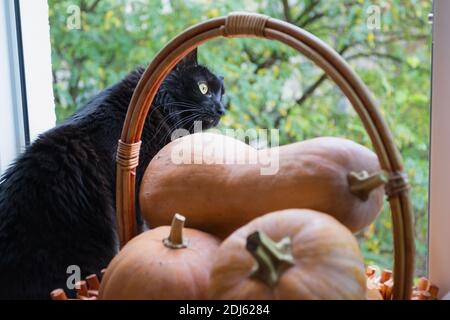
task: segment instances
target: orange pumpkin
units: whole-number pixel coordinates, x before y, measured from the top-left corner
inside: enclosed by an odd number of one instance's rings
[[[206,299],[209,280],[209,275],[213,256],[218,248],[219,242],[216,238],[206,233],[192,229],[183,228],[185,217],[176,214],[173,220],[172,227],[161,227],[145,232],[131,240],[110,263],[103,278],[99,291],[99,299],[114,300],[132,299],[136,300],[171,299],[175,300]]]
[[[357,299],[366,299],[366,280],[363,259],[360,253],[357,242],[349,230],[331,216],[311,210],[290,209],[271,213],[258,218],[236,231],[222,243],[217,253],[211,273],[209,296],[214,299]]]
[[[164,147],[152,160],[145,172],[140,189],[140,205],[143,217],[151,227],[170,224],[172,212],[182,212],[188,219],[188,226],[205,231],[223,238],[244,224],[265,213],[278,210],[293,208],[307,208],[327,213],[335,217],[352,231],[356,232],[369,225],[379,213],[383,205],[385,175],[380,170],[378,159],[372,151],[352,141],[338,138],[318,138],[266,150],[257,150],[237,140],[225,136],[208,133],[197,133],[176,140]],[[278,156],[278,172],[273,175],[262,175],[264,169],[269,167],[269,161],[273,154],[274,166]]]

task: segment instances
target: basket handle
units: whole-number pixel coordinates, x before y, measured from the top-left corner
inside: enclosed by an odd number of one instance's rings
[[[145,120],[159,86],[175,65],[186,55],[198,46],[209,40],[220,37],[256,37],[277,40],[297,50],[316,64],[336,83],[352,104],[368,133],[383,170],[387,172],[391,178],[386,188],[389,192],[388,197],[392,213],[394,244],[394,274],[395,280],[393,292],[394,299],[407,299],[411,296],[414,268],[414,257],[413,214],[406,177],[403,173],[403,166],[400,155],[395,145],[391,134],[369,91],[365,85],[338,53],[314,35],[292,24],[260,14],[236,12],[224,17],[220,17],[202,22],[187,29],[173,39],[157,54],[140,79],[129,106],[117,151],[116,190],[116,209],[120,246],[124,245],[136,235],[135,204],[135,177],[139,159],[140,141]]]

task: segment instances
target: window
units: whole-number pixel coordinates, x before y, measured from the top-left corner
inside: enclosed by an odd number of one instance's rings
[[[427,269],[429,106],[430,92],[432,26],[428,22],[428,15],[432,10],[432,2],[428,0],[412,2],[398,1],[379,2],[371,1],[271,1],[272,5],[265,1],[166,1],[134,0],[82,1],[77,8],[72,1],[49,0],[56,106],[58,120],[62,120],[103,88],[114,83],[138,65],[146,65],[158,51],[174,36],[194,23],[238,10],[258,11],[296,24],[315,34],[341,53],[367,84],[378,101],[403,156],[407,172],[410,177],[416,217],[416,237],[417,251],[416,274],[425,276]],[[346,137],[371,147],[369,139],[357,116],[342,93],[323,75],[322,71],[293,50],[277,42],[262,41],[257,39],[218,39],[199,48],[199,60],[225,77],[229,109],[222,121],[223,128],[279,128],[281,145],[324,135]],[[392,264],[392,227],[388,205],[376,223],[358,236],[367,263],[389,268]]]
[[[41,133],[54,126],[55,118],[52,83],[50,46],[47,2],[43,0],[29,1],[7,0],[0,3],[0,71],[0,95],[2,99],[2,106],[0,120],[2,138],[0,142],[0,172],[4,171],[21,150]]]
[[[450,291],[450,278],[448,271],[450,264],[450,252],[448,247],[450,230],[450,199],[449,194],[450,172],[450,127],[448,123],[450,119],[450,110],[449,106],[450,96],[449,86],[450,82],[450,66],[449,62],[450,52],[450,37],[448,31],[450,27],[450,1],[442,0],[435,0],[434,5],[434,27],[432,97],[431,134],[430,179],[430,211],[429,234],[429,269],[430,279],[439,285],[443,294]]]
[[[8,1],[2,1],[0,8],[0,68],[2,71],[0,74],[0,94],[3,98],[3,105],[1,110],[0,123],[2,140],[0,138],[0,172],[4,171],[13,158],[18,154],[25,144],[25,130],[23,112],[22,94],[24,90],[21,75],[23,76],[19,67],[18,41],[15,14],[15,9],[12,2]]]
[[[0,111],[0,172],[4,171],[15,156],[41,133],[63,120],[86,102],[98,91],[114,83],[138,65],[146,65],[154,55],[170,38],[194,23],[238,10],[256,11],[292,22],[317,35],[339,51],[374,92],[402,153],[412,186],[413,205],[416,213],[417,262],[416,275],[429,274],[430,279],[440,286],[442,295],[450,290],[450,277],[447,272],[450,256],[446,244],[450,242],[450,198],[447,194],[450,180],[449,110],[450,92],[447,87],[450,82],[450,0],[421,0],[413,2],[388,1],[373,10],[373,1],[321,1],[308,7],[308,14],[303,14],[305,1],[274,1],[272,6],[266,1],[193,1],[109,0],[105,1],[39,0],[5,0],[0,3],[0,92],[3,101]],[[312,65],[296,53],[282,45],[253,39],[234,39],[211,42],[200,48],[200,59],[226,78],[229,111],[222,122],[225,127],[278,127],[284,134],[280,142],[287,143],[320,135],[346,136],[369,146],[369,140],[357,118],[340,92]],[[359,236],[366,261],[390,268],[392,243],[389,213],[385,210],[375,224]],[[370,25],[363,23],[378,10],[380,14],[378,23],[372,19]],[[433,27],[426,21],[427,14],[434,9]],[[431,38],[433,32],[433,64],[431,68]],[[431,90],[433,106],[429,113]],[[429,87],[432,67],[432,88]]]

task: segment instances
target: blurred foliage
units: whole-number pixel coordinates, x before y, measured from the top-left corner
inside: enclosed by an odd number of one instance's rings
[[[338,51],[357,72],[373,93],[401,151],[411,181],[413,202],[416,218],[417,274],[426,274],[428,159],[431,26],[427,22],[427,16],[431,9],[431,0],[372,0],[319,1],[315,0],[230,0],[161,0],[49,0],[51,33],[53,52],[54,87],[58,121],[64,119],[96,93],[119,79],[138,65],[146,65],[156,53],[174,36],[192,24],[237,10],[260,12],[295,24],[313,33]],[[282,144],[324,135],[347,137],[370,147],[370,141],[359,119],[341,92],[320,70],[295,51],[277,42],[257,39],[217,39],[200,47],[200,60],[225,78],[229,111],[222,121],[221,127],[242,128],[280,128]],[[370,228],[358,235],[367,263],[375,263],[384,267],[392,267],[392,225],[386,204],[382,215]],[[71,30],[66,26],[72,12],[67,8],[77,4],[81,10],[81,29]],[[371,19],[375,18],[373,10],[380,10],[380,27],[371,31]]]

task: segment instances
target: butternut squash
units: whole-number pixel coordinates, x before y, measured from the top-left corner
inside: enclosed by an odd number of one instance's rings
[[[306,208],[328,213],[354,232],[358,231],[367,226],[375,219],[382,207],[386,177],[380,169],[378,159],[374,153],[365,147],[349,140],[331,137],[322,137],[265,150],[257,150],[235,139],[221,135],[209,133],[196,133],[176,140],[167,145],[153,158],[145,172],[140,191],[140,206],[142,214],[149,226],[154,227],[169,224],[174,212],[182,212],[187,218],[188,226],[210,233],[223,238],[241,226],[264,213],[291,208]]]

